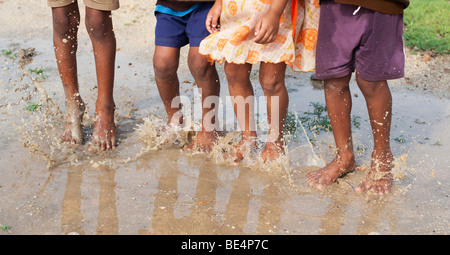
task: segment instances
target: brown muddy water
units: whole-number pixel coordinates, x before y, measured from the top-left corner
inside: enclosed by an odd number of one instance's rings
[[[448,98],[407,90],[399,83],[392,87],[393,99],[392,149],[396,160],[395,177],[392,194],[380,197],[372,194],[357,194],[353,190],[366,175],[370,161],[372,139],[364,100],[356,85],[352,82],[354,126],[353,132],[358,168],[322,192],[312,189],[306,183],[305,174],[333,158],[333,139],[330,132],[322,131],[318,134],[309,131],[305,121],[288,140],[288,155],[272,165],[262,165],[254,158],[240,166],[229,164],[221,151],[226,149],[233,137],[232,131],[223,138],[220,149],[209,154],[187,152],[183,147],[187,134],[177,133],[175,146],[159,145],[155,134],[165,117],[153,77],[151,62],[153,29],[152,5],[131,1],[114,14],[118,42],[115,96],[119,146],[111,152],[88,151],[89,139],[93,129],[93,115],[96,97],[95,74],[91,47],[85,33],[80,28],[78,56],[80,92],[88,108],[84,121],[86,142],[79,146],[58,143],[64,109],[63,93],[53,54],[50,10],[43,4],[35,7],[45,14],[33,24],[31,17],[24,20],[31,26],[18,29],[4,27],[0,37],[0,181],[0,227],[0,235],[17,234],[315,234],[448,234],[450,230],[450,161],[448,157],[450,138],[448,131],[450,120],[450,106]],[[309,81],[310,74],[288,72],[286,83],[290,94],[289,112],[300,117],[314,110],[312,103],[325,104],[320,82]],[[193,100],[197,97],[195,84],[183,62],[180,67],[182,94]],[[28,48],[36,49],[32,58],[23,68],[18,67],[19,58],[12,58],[13,54]],[[228,92],[222,65],[218,67],[224,103]],[[255,68],[252,74],[256,95],[262,95]],[[3,1],[0,8],[19,8],[13,2]],[[260,111],[261,117],[259,124],[264,126],[264,111]]]

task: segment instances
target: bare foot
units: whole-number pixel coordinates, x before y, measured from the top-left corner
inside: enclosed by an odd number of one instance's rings
[[[354,170],[356,166],[354,156],[342,157],[338,155],[327,165],[325,167],[309,173],[307,175],[307,183],[312,187],[314,187],[320,190],[324,189],[335,182],[338,178]]]
[[[101,150],[109,150],[115,148],[116,144],[116,128],[114,120],[114,107],[101,107],[97,106],[96,109],[94,124],[94,131],[92,135],[91,144],[96,147],[97,147]]]
[[[236,146],[235,160],[234,160],[233,164],[236,166],[240,164],[240,163],[244,158],[246,154],[253,149],[255,149],[258,145],[256,136],[243,136],[241,140]]]
[[[203,131],[202,129],[197,135],[195,139],[190,144],[187,148],[187,150],[194,151],[192,150],[197,149],[200,151],[207,152],[211,152],[212,148],[217,140],[219,134],[215,131],[211,132]]]
[[[264,162],[267,162],[275,160],[284,154],[284,151],[283,142],[267,142],[265,146],[265,148],[261,155],[261,159],[262,158]]]
[[[380,156],[372,155],[371,169],[366,178],[355,190],[356,192],[360,193],[368,191],[372,191],[376,194],[381,195],[386,194],[391,192],[392,181],[393,177],[392,178],[391,170],[393,167],[393,157],[390,152],[385,156]]]
[[[69,143],[80,144],[83,142],[82,125],[82,121],[85,109],[84,103],[80,97],[75,98],[77,99],[71,100],[66,100],[66,109],[65,122],[62,135],[61,136],[61,141]]]

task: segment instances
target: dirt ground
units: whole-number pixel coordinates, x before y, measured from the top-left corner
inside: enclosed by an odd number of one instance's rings
[[[220,155],[191,154],[179,147],[163,148],[150,147],[147,139],[158,126],[158,118],[165,118],[154,80],[152,64],[154,33],[154,1],[123,0],[120,9],[112,13],[117,42],[115,98],[119,145],[113,152],[88,152],[96,94],[94,62],[91,45],[82,21],[79,32],[78,60],[80,91],[88,108],[84,122],[86,143],[80,146],[63,145],[58,142],[64,110],[64,96],[53,53],[51,11],[44,1],[0,0],[0,108],[0,235],[53,234],[286,234],[384,234],[450,234],[450,160],[448,156],[450,145],[450,60],[448,55],[406,52],[406,78],[390,81],[393,97],[392,149],[396,160],[395,177],[392,194],[381,197],[369,194],[356,194],[353,189],[364,178],[370,163],[372,140],[365,102],[354,81],[350,84],[354,96],[352,115],[359,116],[360,127],[353,129],[358,168],[321,193],[306,185],[305,174],[333,158],[333,141],[331,133],[323,132],[313,137],[301,132],[290,141],[288,154],[281,164],[259,167],[253,165],[233,166],[223,161]],[[309,80],[310,73],[293,73],[289,69],[286,82],[290,97],[289,111],[300,115],[311,108],[311,102],[324,103],[322,83]],[[180,78],[183,94],[195,99],[197,89],[184,61],[180,65]],[[222,96],[228,93],[223,67],[218,65]],[[252,74],[256,95],[263,95],[257,82],[257,66]],[[21,69],[19,59],[28,60]],[[184,47],[181,58],[185,59],[187,51]]]

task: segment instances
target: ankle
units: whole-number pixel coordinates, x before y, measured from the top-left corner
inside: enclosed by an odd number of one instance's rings
[[[115,104],[113,101],[108,103],[98,102],[96,104],[96,111],[113,112],[115,111]]]
[[[342,152],[338,152],[338,154],[336,156],[336,160],[343,163],[348,164],[355,164],[356,161],[355,158],[353,151],[340,151]]]
[[[83,105],[84,103],[79,93],[77,92],[75,93],[73,93],[67,96],[66,97],[65,103],[68,104],[70,104]]]
[[[167,119],[166,125],[179,126],[183,126],[184,124],[184,118],[181,114],[181,116],[175,116],[176,112],[175,114],[168,114],[168,121]]]
[[[376,171],[377,172],[386,172],[390,171],[394,164],[394,158],[392,152],[388,149],[386,150],[381,151],[383,152],[378,152],[374,150],[372,154],[372,169]]]

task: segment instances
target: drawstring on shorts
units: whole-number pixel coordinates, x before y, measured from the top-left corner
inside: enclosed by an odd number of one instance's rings
[[[353,13],[353,15],[356,15],[359,11],[361,7],[359,5],[358,7]]]

